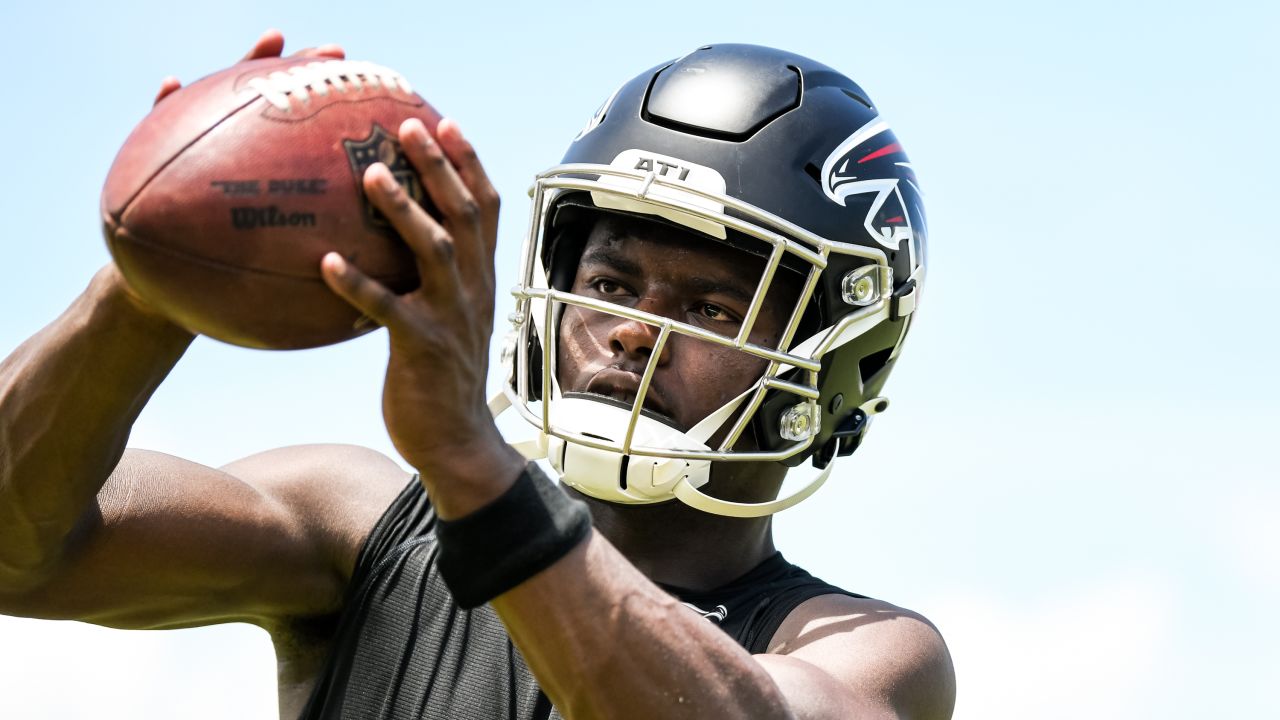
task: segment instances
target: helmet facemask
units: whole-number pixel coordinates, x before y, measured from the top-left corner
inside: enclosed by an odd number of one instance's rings
[[[819,374],[823,355],[886,319],[893,273],[882,250],[824,240],[791,223],[719,192],[660,174],[659,168],[633,169],[628,159],[616,165],[565,165],[540,175],[533,189],[533,211],[524,251],[511,340],[503,357],[509,368],[507,400],[538,433],[537,455],[545,455],[564,481],[587,495],[622,504],[645,504],[677,498],[713,513],[742,516],[761,515],[793,504],[812,492],[825,477],[780,502],[752,504],[734,503],[713,498],[698,489],[708,481],[711,462],[783,462],[807,455],[820,429]],[[563,277],[576,271],[577,255],[564,248],[554,213],[574,204],[678,225],[763,259],[763,271],[738,331],[730,337],[681,321],[572,292]],[[560,322],[566,308],[614,316],[653,328],[653,346],[634,396],[628,401],[561,391],[557,374]],[[645,409],[658,363],[666,344],[681,336],[740,352],[764,364],[764,372],[741,393],[685,429]],[[848,278],[849,292],[859,309],[813,335],[800,332],[807,322],[815,327],[811,298],[823,290],[822,274],[833,254],[858,267],[857,277]],[[778,302],[780,279],[789,275],[798,287],[776,341],[765,345],[752,342],[752,333],[766,302]],[[773,429],[766,443],[742,442],[765,427]],[[780,416],[761,423],[761,409]]]

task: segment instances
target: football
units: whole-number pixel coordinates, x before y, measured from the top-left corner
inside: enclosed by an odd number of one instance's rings
[[[441,116],[396,72],[368,62],[306,58],[270,58],[243,62],[186,86],[159,102],[126,139],[110,170],[100,199],[105,237],[114,260],[133,291],[190,331],[253,348],[296,349],[336,343],[370,331],[375,326],[323,284],[320,259],[332,250],[397,293],[414,289],[418,282],[412,253],[362,192],[361,176],[374,162],[384,162],[412,198],[431,210],[422,185],[395,138],[403,120],[417,117],[433,132]]]

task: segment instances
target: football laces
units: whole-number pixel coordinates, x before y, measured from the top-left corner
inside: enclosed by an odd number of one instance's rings
[[[389,91],[411,94],[413,90],[407,80],[399,73],[384,66],[365,61],[332,60],[313,62],[270,73],[264,77],[255,77],[246,84],[277,109],[287,112],[291,109],[290,97],[295,98],[304,103],[309,102],[312,94],[322,97],[328,96],[331,91],[343,93],[383,88]]]

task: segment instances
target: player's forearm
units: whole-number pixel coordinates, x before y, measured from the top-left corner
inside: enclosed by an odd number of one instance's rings
[[[60,317],[16,349],[0,366],[0,591],[17,592],[42,581],[56,565],[71,532],[122,455],[132,424],[147,400],[190,344],[192,336],[164,319],[141,311],[125,294],[123,283],[113,265],[99,272],[82,295]]]
[[[567,718],[785,718],[791,716],[778,688],[754,659],[723,632],[651,583],[597,532],[590,539],[543,572],[495,599],[493,604],[545,692]]]

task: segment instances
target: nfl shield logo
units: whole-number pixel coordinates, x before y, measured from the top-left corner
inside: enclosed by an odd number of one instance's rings
[[[414,168],[402,151],[396,138],[381,126],[375,123],[368,137],[362,140],[344,140],[343,142],[360,194],[367,222],[379,229],[391,230],[392,226],[381,212],[369,202],[362,189],[362,178],[367,168],[375,162],[380,162],[387,166],[393,176],[408,195],[420,205],[424,205],[425,194]]]

